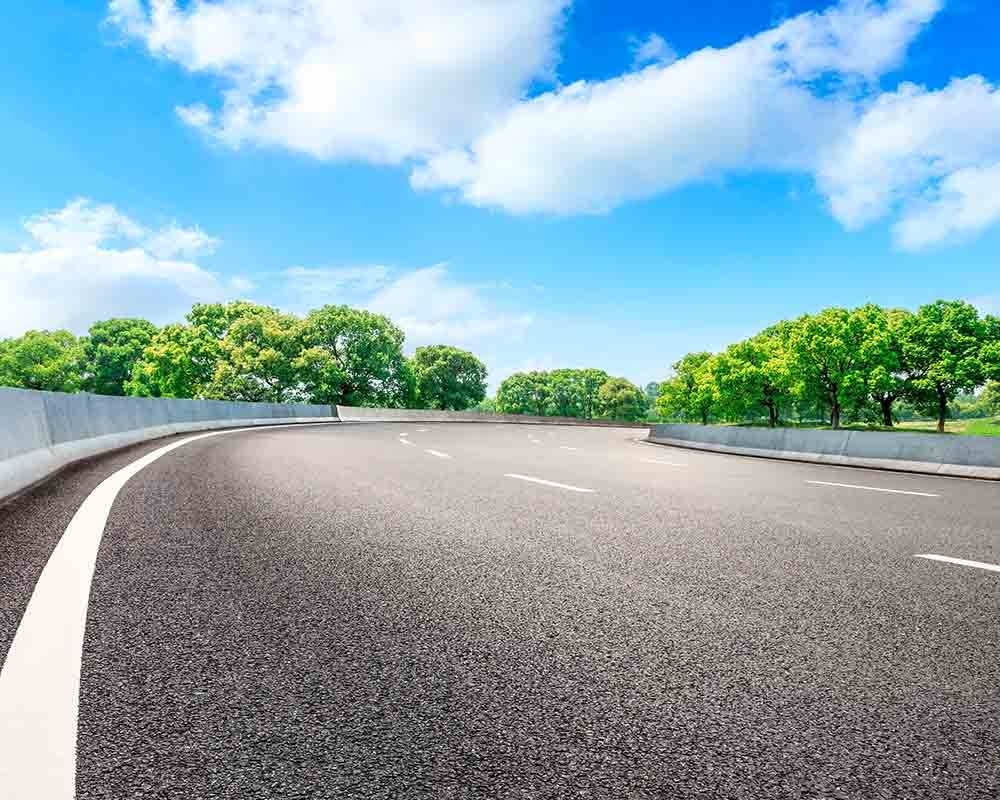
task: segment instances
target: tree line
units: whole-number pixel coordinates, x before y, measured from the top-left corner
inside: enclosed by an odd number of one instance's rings
[[[558,369],[546,372],[540,371],[515,373],[502,382],[495,398],[495,410],[500,413],[571,417],[587,419],[600,418],[635,422],[647,416],[651,404],[645,393],[626,379],[612,376],[600,369]]]
[[[674,375],[660,385],[656,405],[661,418],[702,422],[764,420],[773,427],[795,416],[800,422],[820,419],[837,429],[845,420],[892,427],[901,404],[937,421],[938,430],[942,432],[956,398],[1000,379],[1000,318],[982,315],[968,302],[942,300],[919,307],[915,312],[869,304],[853,309],[835,307],[776,324],[720,353],[692,352],[673,364]]]
[[[404,332],[385,316],[345,306],[324,306],[301,317],[242,300],[225,304],[197,304],[182,323],[157,327],[145,319],[119,318],[96,322],[83,338],[66,331],[29,331],[20,337],[0,340],[0,385],[38,390],[174,398],[197,398],[284,403],[290,402],[463,410],[485,399],[487,369],[473,353],[443,344],[417,348],[412,358],[403,356]]]

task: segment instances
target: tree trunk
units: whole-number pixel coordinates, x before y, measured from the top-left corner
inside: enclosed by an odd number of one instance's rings
[[[707,426],[708,422],[708,413],[705,409],[701,412],[702,424]]]
[[[947,396],[939,390],[938,393],[938,417],[937,430],[940,434],[945,432],[945,422],[947,415],[948,408],[947,405]]]
[[[892,408],[894,398],[881,397],[879,401],[881,407],[884,427],[893,427]]]
[[[774,428],[777,424],[777,409],[775,403],[772,402],[765,405],[768,407],[769,423],[769,427]]]
[[[834,429],[839,429],[841,420],[841,408],[839,403],[836,399],[831,406],[831,427]]]

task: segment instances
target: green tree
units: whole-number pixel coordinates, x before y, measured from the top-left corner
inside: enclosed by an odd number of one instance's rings
[[[658,412],[666,418],[679,416],[687,420],[695,419],[707,425],[713,406],[717,403],[718,391],[715,372],[716,364],[715,356],[708,352],[699,352],[686,355],[673,365],[674,376],[661,383],[657,406]]]
[[[413,404],[414,377],[402,351],[404,333],[385,316],[345,306],[328,305],[311,312],[301,328],[301,351],[295,362],[304,388],[314,402],[360,406],[373,405],[401,406]]]
[[[115,318],[94,323],[89,329],[88,336],[83,342],[84,359],[88,373],[86,380],[86,388],[94,393],[104,395],[125,395],[125,386],[132,378],[133,370],[157,332],[157,327],[145,319],[127,318]]]
[[[449,345],[434,345],[417,348],[410,364],[414,376],[417,400],[421,407],[448,410],[464,410],[481,402],[486,396],[487,370],[483,362],[470,352]]]
[[[624,378],[609,378],[599,389],[597,397],[597,404],[601,417],[613,420],[630,421],[638,421],[645,417],[647,408],[646,397],[643,391]]]
[[[951,403],[959,392],[973,390],[984,382],[992,370],[987,349],[989,328],[980,318],[975,307],[963,301],[939,301],[921,306],[905,327],[903,335],[903,353],[910,371],[910,385],[912,400],[917,407],[936,416],[938,432],[943,432]]]
[[[715,371],[720,412],[728,418],[741,419],[751,414],[755,416],[763,409],[767,413],[769,427],[778,425],[782,405],[790,396],[792,380],[786,343],[788,328],[779,324],[747,340],[733,345],[716,358]]]
[[[893,405],[906,395],[909,387],[909,374],[903,347],[903,334],[913,314],[903,309],[885,309],[869,304],[853,312],[862,325],[860,362],[865,378],[869,396],[877,404],[881,423],[885,427],[892,427],[894,423]]]
[[[47,331],[32,330],[19,337],[0,341],[0,385],[28,389],[64,392],[77,392],[83,386],[83,344],[70,332],[65,330]]]
[[[988,416],[996,416],[1000,415],[1000,381],[994,380],[990,380],[984,387],[979,397],[979,403],[985,410]]]
[[[209,398],[255,402],[282,403],[307,399],[307,394],[300,383],[296,361],[299,354],[301,319],[272,308],[242,303],[239,313],[230,317],[218,349],[218,358],[209,383],[204,388],[204,395]]]
[[[605,382],[611,378],[609,374],[602,370],[595,368],[579,369],[579,380],[582,411],[581,416],[586,419],[592,419],[598,412],[598,393]]]
[[[514,373],[501,383],[496,399],[496,406],[498,413],[511,414],[546,415],[550,399],[550,381],[547,373],[536,371],[528,373]]]
[[[861,308],[852,312],[843,308],[828,308],[814,315],[803,316],[795,322],[788,339],[793,368],[799,377],[798,393],[803,400],[821,399],[828,411],[831,427],[840,428],[844,408],[857,404],[868,394],[868,381],[863,354],[865,335],[867,328],[867,315]]]
[[[202,398],[212,379],[220,356],[220,343],[206,330],[192,325],[172,324],[161,328],[154,336],[133,368],[130,379],[124,384],[125,392],[129,395],[171,398]]]
[[[582,374],[580,370],[572,369],[558,369],[547,373],[549,392],[549,405],[545,413],[557,416],[576,418],[584,416],[584,396],[585,388]]]

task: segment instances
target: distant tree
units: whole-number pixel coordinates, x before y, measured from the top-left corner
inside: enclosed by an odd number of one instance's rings
[[[595,368],[587,368],[579,371],[580,392],[582,408],[582,418],[591,419],[598,413],[598,393],[604,384],[611,376],[603,370]]]
[[[715,365],[719,410],[726,417],[739,420],[750,414],[756,416],[762,409],[767,413],[769,426],[773,427],[778,424],[781,406],[790,396],[792,381],[787,345],[787,326],[775,326],[749,339],[731,346],[716,358]]]
[[[83,340],[83,355],[87,371],[85,385],[88,390],[101,395],[125,395],[125,385],[131,380],[134,368],[141,359],[144,351],[151,342],[157,331],[157,327],[145,319],[125,318],[116,318],[94,323],[89,330],[87,338]]]
[[[77,392],[83,386],[83,346],[76,336],[67,330],[45,331],[32,330],[19,337],[0,341],[0,385],[28,389],[64,392]]]
[[[283,403],[308,399],[308,394],[300,382],[296,362],[299,353],[301,321],[296,317],[268,307],[242,304],[239,314],[230,318],[223,337],[219,343],[218,357],[211,380],[204,389],[205,396],[211,398],[255,402]]]
[[[345,306],[328,306],[310,312],[301,328],[301,349],[295,363],[303,387],[314,402],[358,406],[373,405],[404,406],[413,404],[414,376],[402,352],[404,333],[385,316]]]
[[[937,417],[937,431],[943,432],[951,403],[959,392],[972,390],[983,383],[992,371],[988,339],[989,329],[979,317],[975,307],[963,301],[939,301],[921,306],[906,327],[903,336],[903,353],[911,372],[910,383],[912,400],[918,408]]]
[[[514,373],[501,383],[496,398],[496,406],[498,413],[513,414],[546,415],[550,399],[550,383],[547,373],[535,371],[528,373]]]
[[[1000,415],[1000,381],[994,380],[990,380],[984,387],[979,397],[979,402],[988,416],[996,416]]]
[[[686,355],[673,365],[674,376],[661,384],[657,405],[658,412],[665,418],[680,416],[687,420],[695,419],[707,425],[712,409],[716,402],[718,395],[715,371],[715,357],[710,352],[698,352]]]
[[[859,311],[853,312],[843,308],[828,308],[814,315],[807,315],[796,320],[789,336],[789,350],[795,372],[800,378],[798,392],[805,398],[821,398],[828,408],[831,427],[840,428],[844,407],[854,404],[867,394],[868,384],[863,354],[866,325],[865,315]]]
[[[432,345],[418,348],[410,362],[415,382],[417,402],[421,407],[446,410],[464,410],[482,401],[486,395],[487,370],[483,362],[470,352],[449,345]]]
[[[547,373],[549,392],[549,406],[546,412],[556,416],[567,417],[584,417],[584,398],[585,388],[581,369],[557,369]]]
[[[878,407],[881,424],[885,427],[893,427],[893,404],[906,395],[909,385],[909,374],[903,346],[903,338],[906,328],[911,323],[912,313],[902,309],[885,309],[869,304],[853,312],[862,326],[860,361],[864,374],[869,395]]]
[[[220,355],[219,341],[206,331],[195,326],[178,324],[164,326],[155,334],[132,369],[130,378],[124,385],[125,392],[130,395],[172,398],[201,398],[211,381]]]
[[[626,379],[622,378],[608,378],[598,391],[597,404],[601,417],[613,420],[628,421],[637,421],[644,418],[647,410],[646,397],[643,391]]]
[[[496,398],[494,397],[486,397],[478,403],[474,408],[474,410],[482,413],[493,414],[497,413]]]

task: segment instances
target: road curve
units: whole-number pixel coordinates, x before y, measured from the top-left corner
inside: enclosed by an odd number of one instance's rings
[[[741,458],[640,444],[634,430],[472,424],[368,424],[233,433],[192,442],[151,463],[124,485],[110,512],[94,571],[83,647],[75,782],[77,798],[993,798],[1000,794],[1000,573],[960,562],[1000,565],[1000,492],[990,483]],[[42,568],[79,505],[103,479],[163,442],[78,466],[0,510],[0,660],[6,655]]]

